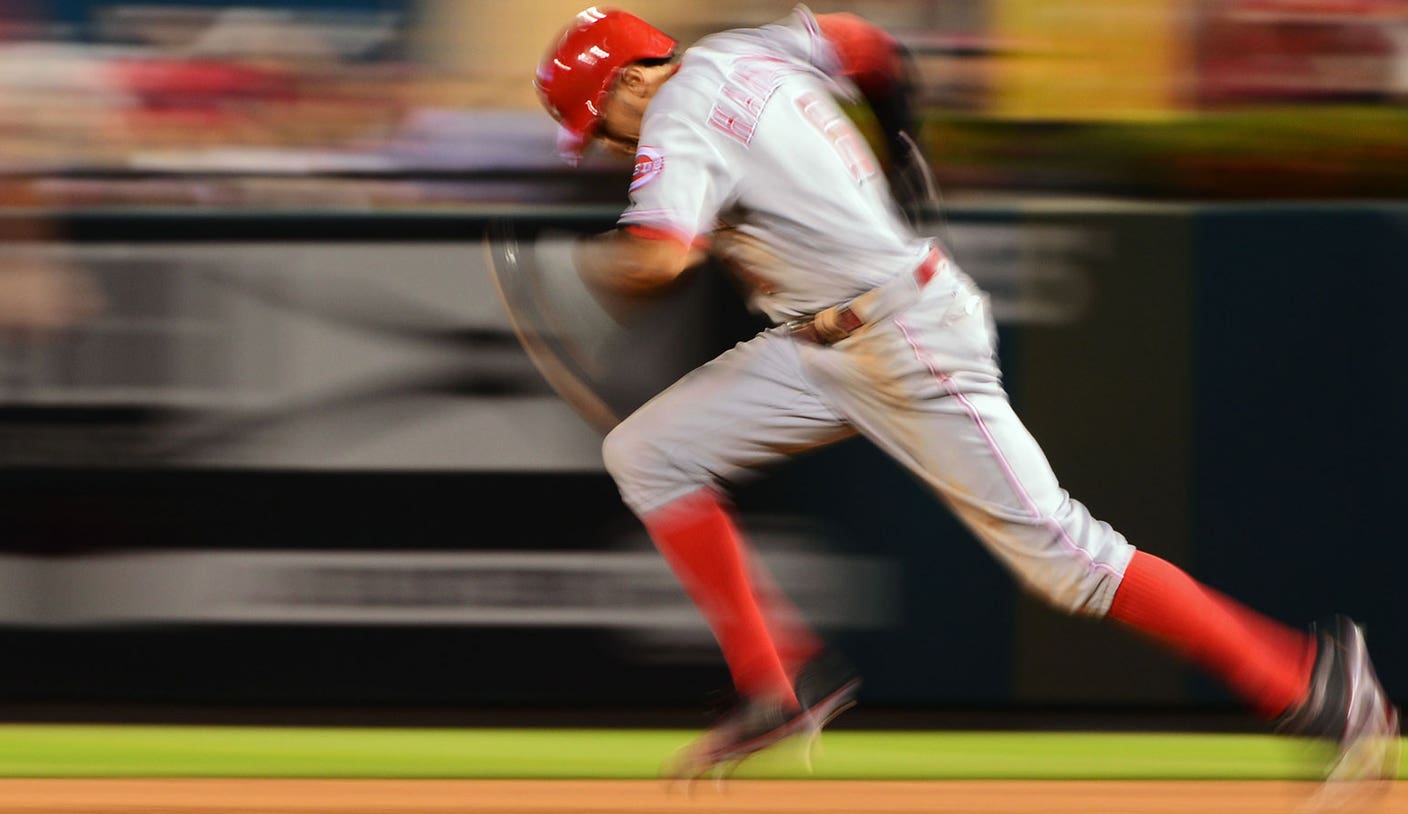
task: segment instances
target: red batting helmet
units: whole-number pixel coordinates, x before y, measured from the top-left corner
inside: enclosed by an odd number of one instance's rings
[[[561,126],[558,143],[559,153],[574,159],[580,155],[600,119],[600,107],[621,68],[639,60],[668,58],[674,54],[677,42],[634,15],[619,10],[591,7],[582,12],[563,30],[537,68],[534,83],[542,103]]]

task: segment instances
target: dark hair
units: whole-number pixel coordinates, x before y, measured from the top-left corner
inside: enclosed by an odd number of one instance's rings
[[[643,67],[654,67],[669,64],[675,60],[675,54],[670,56],[658,58],[650,58],[633,61],[631,64]]]

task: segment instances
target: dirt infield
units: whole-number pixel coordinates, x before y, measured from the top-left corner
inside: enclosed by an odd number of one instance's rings
[[[0,781],[0,814],[351,814],[440,814],[444,812],[473,812],[477,814],[631,814],[724,812],[728,814],[768,814],[787,812],[814,814],[901,814],[913,812],[987,812],[994,814],[1183,814],[1190,812],[1234,812],[1238,814],[1290,814],[1316,789],[1313,784],[1280,782],[992,781],[883,782],[879,781],[734,781],[721,790],[711,784],[701,785],[691,794],[670,791],[654,781],[221,780],[8,780]],[[1354,810],[1368,812],[1408,812],[1408,783],[1396,783],[1372,803]]]

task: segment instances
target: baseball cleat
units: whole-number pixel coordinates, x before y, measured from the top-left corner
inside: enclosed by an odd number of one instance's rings
[[[745,698],[697,739],[683,748],[666,766],[664,773],[669,779],[694,780],[709,776],[723,780],[747,758],[787,738],[805,731],[811,726],[811,717],[799,707],[777,700]]]
[[[856,698],[861,682],[859,675],[851,664],[834,651],[823,651],[803,664],[794,681],[794,690],[799,704],[811,716],[815,731],[819,732],[841,714],[856,705]]]
[[[794,681],[794,689],[799,703],[810,717],[809,727],[806,733],[808,741],[804,755],[807,770],[812,772],[815,757],[819,749],[821,731],[843,713],[856,705],[856,698],[861,682],[858,674],[850,663],[835,652],[823,651],[804,664]]]
[[[837,654],[824,650],[802,666],[793,682],[797,703],[746,697],[702,735],[677,753],[665,766],[664,775],[669,779],[690,781],[706,777],[721,781],[731,775],[741,763],[759,752],[795,735],[809,737],[806,754],[808,766],[821,730],[842,713],[854,705],[861,680],[852,667]]]
[[[1396,778],[1399,752],[1399,712],[1391,703],[1378,679],[1369,658],[1362,629],[1347,617],[1337,616],[1317,630],[1317,651],[1307,698],[1282,716],[1276,724],[1279,732],[1331,741],[1336,750],[1326,770],[1326,784],[1311,807],[1340,802],[1348,794],[1359,795],[1368,788]]]

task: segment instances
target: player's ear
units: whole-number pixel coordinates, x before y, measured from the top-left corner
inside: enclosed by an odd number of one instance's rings
[[[622,69],[617,86],[635,96],[645,96],[648,84],[646,72],[641,64],[633,63]]]

